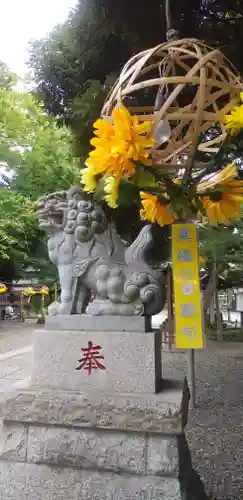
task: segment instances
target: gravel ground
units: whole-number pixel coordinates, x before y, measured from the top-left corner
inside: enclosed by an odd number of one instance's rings
[[[187,429],[187,436],[191,451],[194,467],[199,473],[205,485],[207,492],[211,491],[213,498],[220,500],[243,500],[243,344],[217,344],[213,343],[206,351],[196,351],[197,406],[195,410],[190,411]],[[164,377],[174,376],[178,378],[187,373],[187,360],[186,353],[163,353]]]

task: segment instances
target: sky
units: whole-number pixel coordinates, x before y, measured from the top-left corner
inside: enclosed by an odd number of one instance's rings
[[[36,39],[44,37],[54,28],[56,24],[64,22],[68,15],[69,10],[75,6],[77,0],[0,0],[0,59],[9,65],[10,69],[23,78],[28,69],[25,64],[28,57],[27,49],[29,39]]]

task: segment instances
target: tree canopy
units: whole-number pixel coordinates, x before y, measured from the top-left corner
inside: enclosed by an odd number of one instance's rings
[[[30,48],[30,65],[38,90],[43,96],[46,108],[53,114],[59,117],[68,118],[68,109],[75,98],[82,95],[93,80],[103,85],[109,75],[113,74],[117,75],[126,61],[134,54],[164,41],[166,32],[165,12],[164,1],[154,0],[152,4],[144,0],[124,0],[117,2],[110,0],[78,0],[76,7],[71,13],[67,21],[62,25],[57,26],[47,39],[34,41]],[[179,28],[181,36],[202,38],[206,43],[218,46],[230,57],[240,72],[243,70],[243,63],[238,48],[243,41],[242,21],[243,17],[241,0],[207,0],[171,0],[172,24],[175,28]]]
[[[110,87],[126,61],[137,52],[163,42],[166,36],[165,1],[154,0],[152,4],[144,0],[123,0],[119,2],[112,0],[78,0],[76,6],[65,23],[56,27],[47,39],[34,41],[30,48],[30,63],[37,93],[43,98],[45,109],[61,123],[66,123],[74,131],[75,151],[83,163],[89,149],[89,141],[92,131],[92,123],[99,115],[102,105]],[[243,73],[243,64],[239,49],[243,41],[243,14],[241,0],[170,0],[172,26],[180,31],[180,37],[196,37],[213,46],[219,47],[232,61],[239,71]],[[234,247],[235,257],[241,255],[241,244],[237,243],[241,234],[241,229],[236,234],[229,230],[225,234],[224,229],[213,232],[201,232],[203,247],[208,263],[212,260],[212,241],[217,251],[217,258],[221,263],[221,273],[229,275],[233,272],[229,267],[229,255]],[[165,255],[169,256],[168,231],[155,228],[158,259]],[[120,230],[129,233],[126,214],[120,210],[114,215]],[[138,212],[135,206],[128,209],[129,219],[133,224],[135,234],[140,226]],[[228,241],[228,250],[224,253],[225,240]],[[240,155],[239,149],[233,153],[236,157]]]
[[[22,196],[23,212],[27,216],[30,207],[29,203],[46,192],[67,188],[79,178],[78,166],[73,156],[78,156],[81,165],[88,153],[93,121],[98,117],[106,95],[127,59],[137,52],[164,41],[166,32],[164,1],[154,0],[152,4],[144,0],[122,1],[117,3],[112,0],[78,0],[77,4],[64,24],[58,26],[46,39],[33,41],[30,47],[30,64],[32,79],[35,84],[35,99],[32,94],[14,92],[13,88],[16,83],[16,77],[1,62],[0,95],[0,164],[6,167],[10,175],[4,178],[4,197],[10,197],[6,206],[10,206],[11,197]],[[181,36],[202,38],[208,44],[220,47],[243,74],[243,65],[239,49],[243,40],[242,20],[243,14],[240,0],[186,0],[171,0],[172,22],[173,27],[178,28]],[[118,227],[124,237],[132,240],[141,226],[137,207],[133,206],[124,211],[119,209],[114,216]],[[169,243],[168,230],[155,229],[158,261],[162,256],[169,256]],[[41,241],[37,226],[32,226],[32,215],[29,214],[29,235],[32,230],[36,248],[40,248]],[[212,235],[208,233],[202,236],[208,261],[213,257],[211,247]],[[11,252],[2,244],[0,252],[4,262],[5,270],[13,262]],[[236,252],[241,252],[241,246],[237,242],[242,233],[241,227],[232,239],[232,232],[227,233],[229,242],[234,241]],[[7,224],[0,229],[11,242],[16,235],[12,234]],[[62,125],[67,125],[74,134],[74,155],[72,148],[72,137],[68,129]],[[15,199],[12,199],[12,209],[14,214]],[[21,245],[21,255],[26,255],[25,250]],[[221,236],[215,234],[215,240],[219,241]],[[224,248],[224,243],[217,248]],[[227,268],[226,257],[224,261]]]
[[[200,240],[200,252],[205,261],[204,266],[210,275],[211,273],[213,262],[215,262],[219,278],[219,286],[222,288],[227,288],[232,286],[236,287],[242,282],[243,276],[243,221],[241,218],[239,221],[235,221],[233,225],[226,228],[227,227],[220,227],[216,228],[211,226],[202,226],[199,232]]]
[[[17,83],[18,79],[17,75],[10,71],[10,70],[6,64],[4,62],[0,61],[0,86],[1,90],[3,88],[9,90],[11,90]]]
[[[47,111],[72,125],[72,109],[79,111],[81,124],[83,116],[79,107],[80,97],[85,94],[86,106],[96,104],[95,114],[98,115],[109,86],[106,79],[111,75],[117,76],[125,62],[134,54],[144,49],[162,42],[165,38],[166,28],[164,3],[160,0],[154,0],[153,5],[145,0],[124,0],[118,3],[110,0],[78,0],[76,7],[71,13],[67,21],[62,25],[57,26],[47,39],[33,41],[30,47],[30,66],[38,91],[44,100]],[[180,26],[182,35],[196,35],[196,28],[200,23],[199,15],[201,6],[200,0],[188,1],[173,0],[173,17],[176,25]],[[100,92],[102,98],[97,98]]]
[[[42,244],[43,236],[38,229],[38,224],[35,212],[34,201],[43,194],[60,189],[68,188],[77,182],[79,174],[77,164],[72,152],[71,134],[65,127],[59,128],[54,119],[47,115],[43,108],[30,93],[13,91],[9,82],[15,83],[15,79],[8,78],[6,69],[6,76],[0,88],[0,180],[0,204],[1,210],[0,233],[0,278],[11,280],[13,276],[18,277],[28,267],[35,262],[36,269],[40,267],[40,262],[47,261],[45,248]]]

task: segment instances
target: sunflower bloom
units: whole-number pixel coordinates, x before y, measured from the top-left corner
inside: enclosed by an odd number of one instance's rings
[[[237,135],[243,127],[243,104],[242,104],[241,105],[233,107],[230,114],[229,114],[224,117],[225,127],[226,131],[230,133],[232,135]],[[241,93],[240,96],[242,102],[243,103],[243,93]]]
[[[214,225],[221,224],[228,225],[231,220],[239,219],[241,210],[240,209],[240,205],[243,200],[243,196],[240,203],[239,197],[233,194],[225,193],[220,193],[220,199],[216,200],[213,200],[208,197],[202,197],[201,200],[204,208],[207,214],[210,224]]]
[[[238,183],[242,181],[236,181],[237,175],[238,175],[236,165],[232,163],[231,163],[221,171],[219,173],[213,174],[207,179],[200,182],[197,187],[197,192],[200,193],[204,192],[208,190],[212,190],[220,186],[228,186],[232,181]]]
[[[111,208],[115,208],[118,206],[117,203],[119,186],[119,182],[117,182],[117,179],[113,177],[107,177],[105,180],[105,185],[104,189],[105,193],[105,200],[107,203]]]
[[[142,207],[143,207],[140,211],[140,215],[150,222],[153,223],[157,222],[162,228],[164,225],[173,224],[174,218],[171,207],[170,203],[162,204],[159,199],[156,195],[140,192]]]
[[[200,198],[209,219],[210,223],[214,225],[221,224],[228,224],[231,220],[238,219],[240,215],[240,207],[243,202],[243,181],[238,179],[237,178],[237,170],[235,164],[230,164],[220,172],[201,182],[197,187],[197,193],[201,193],[205,192],[209,194]]]
[[[135,162],[141,162],[146,165],[150,164],[151,149],[154,142],[154,138],[147,135],[150,130],[152,125],[150,121],[140,122],[136,116],[132,116],[126,108],[122,105],[118,108],[114,109],[111,122],[104,119],[97,120],[94,124],[95,129],[91,144],[94,148],[90,153],[85,163],[86,167],[82,174],[82,181],[85,190],[91,192],[95,190],[96,184],[96,177],[100,175],[104,177],[113,177],[117,179],[117,184],[119,184],[121,179],[131,177],[135,171]]]

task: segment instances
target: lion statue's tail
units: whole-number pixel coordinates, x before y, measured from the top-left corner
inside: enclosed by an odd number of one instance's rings
[[[146,254],[151,247],[153,243],[153,239],[151,230],[153,226],[149,225],[145,225],[140,232],[138,236],[134,242],[126,249],[125,256],[126,263],[129,265],[135,263],[133,262],[146,264]]]
[[[163,309],[165,301],[165,285],[159,272],[151,268],[146,261],[146,254],[153,244],[152,229],[152,225],[145,225],[142,229],[135,241],[126,249],[125,258],[127,265],[132,267],[135,271],[129,281],[125,284],[125,288],[131,287],[135,286],[138,290],[140,299],[144,307],[144,314],[149,316],[157,314]]]

